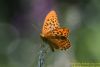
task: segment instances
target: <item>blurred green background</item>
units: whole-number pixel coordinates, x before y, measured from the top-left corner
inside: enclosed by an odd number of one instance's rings
[[[68,27],[71,31],[69,37],[72,47],[66,51],[66,55],[64,55],[64,53],[60,51],[53,52],[49,52],[46,57],[46,60],[45,67],[71,67],[69,66],[73,63],[99,63],[100,61],[100,1],[98,0],[0,0],[0,67],[37,67],[38,59],[40,48],[41,41],[40,36],[41,31],[42,27],[45,17],[50,10],[55,10],[57,13],[59,20],[60,25],[63,27]]]

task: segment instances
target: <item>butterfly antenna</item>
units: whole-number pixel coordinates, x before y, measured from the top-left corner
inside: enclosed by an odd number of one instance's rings
[[[38,26],[36,24],[32,24],[33,28],[35,29],[37,33],[40,33],[39,30]]]

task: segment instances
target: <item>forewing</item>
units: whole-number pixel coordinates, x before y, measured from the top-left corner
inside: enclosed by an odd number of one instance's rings
[[[59,25],[57,16],[56,12],[52,10],[52,11],[49,12],[46,17],[43,25],[42,32],[43,35],[47,34],[47,32],[49,32],[57,28],[59,28]]]

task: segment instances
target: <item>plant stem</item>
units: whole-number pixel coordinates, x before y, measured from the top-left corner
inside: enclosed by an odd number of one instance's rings
[[[42,47],[39,54],[38,67],[44,67],[46,54],[46,48],[44,48]]]

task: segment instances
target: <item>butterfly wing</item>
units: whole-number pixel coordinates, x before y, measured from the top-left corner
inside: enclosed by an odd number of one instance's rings
[[[47,38],[56,37],[68,37],[70,30],[67,28],[57,28],[47,33],[46,36]]]
[[[46,37],[47,39],[48,41],[50,46],[53,46],[50,48],[54,47],[52,48],[64,50],[68,49],[71,45],[70,46],[70,42],[67,38],[69,33],[69,29],[65,28],[58,28],[52,31],[48,32],[46,36],[48,37]]]
[[[51,31],[57,28],[59,28],[59,25],[57,16],[56,12],[52,10],[52,11],[49,12],[45,19],[42,30],[42,35],[48,34],[46,33],[50,31]]]
[[[61,39],[63,38],[56,38],[58,39],[54,38],[49,40],[49,42],[50,40],[52,44],[51,45],[56,49],[64,50],[68,49],[71,45],[69,40],[67,38]]]

